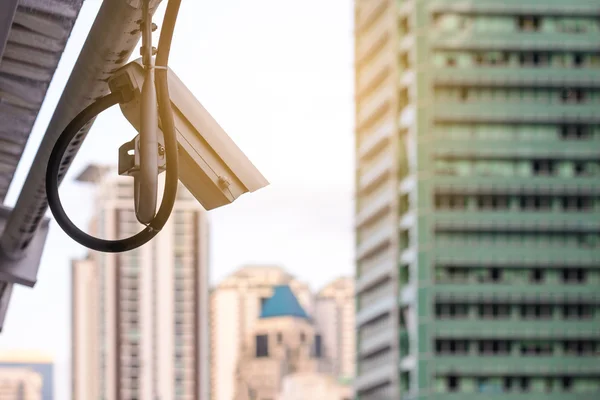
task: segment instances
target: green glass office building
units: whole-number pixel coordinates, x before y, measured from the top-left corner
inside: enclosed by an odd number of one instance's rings
[[[429,399],[442,400],[516,399],[523,400],[600,400],[600,0],[355,0],[356,70],[356,286],[357,362],[356,397],[361,400]]]

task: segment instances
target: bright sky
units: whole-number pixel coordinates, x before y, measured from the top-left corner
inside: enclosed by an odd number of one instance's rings
[[[211,212],[211,280],[214,284],[244,263],[278,263],[317,289],[337,276],[353,273],[352,193],[353,181],[353,81],[352,0],[217,0],[183,0],[174,40],[170,65],[271,183],[269,187],[241,198],[233,204]],[[23,348],[47,351],[56,356],[56,398],[69,399],[70,259],[84,256],[85,250],[71,240],[53,223],[46,245],[37,284],[34,290],[16,287],[0,339],[0,349]],[[116,107],[99,117],[61,188],[62,199],[70,215],[79,226],[85,227],[91,211],[92,188],[72,182],[73,176],[91,162],[116,164],[118,147],[135,135]],[[90,27],[102,1],[86,0],[33,131],[7,200],[10,206],[15,202],[39,144]],[[155,21],[159,22],[164,10],[160,10]]]

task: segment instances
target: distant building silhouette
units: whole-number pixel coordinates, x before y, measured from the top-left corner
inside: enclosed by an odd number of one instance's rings
[[[303,309],[312,309],[312,296],[308,285],[297,280],[278,266],[249,265],[241,268],[223,280],[212,290],[211,297],[210,327],[211,331],[211,400],[232,400],[234,396],[236,375],[238,371],[238,359],[242,355],[244,343],[247,337],[253,330],[267,301],[273,294],[276,286],[284,284],[288,285],[297,297]],[[268,312],[277,312],[277,305],[271,305],[274,309]]]
[[[54,370],[53,359],[49,356],[40,352],[23,350],[24,351],[15,350],[17,351],[0,351],[0,400],[24,399],[41,400],[54,400]]]
[[[263,304],[259,318],[252,330],[244,339],[241,353],[238,359],[235,400],[285,399],[310,398],[310,393],[320,386],[327,400],[344,400],[350,398],[351,387],[344,387],[332,379],[332,364],[324,352],[322,337],[288,285],[279,285],[274,288],[273,295]],[[300,395],[305,397],[294,397]]]

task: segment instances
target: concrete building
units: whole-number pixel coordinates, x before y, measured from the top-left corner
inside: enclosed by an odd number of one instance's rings
[[[342,385],[334,377],[323,374],[313,373],[295,373],[284,377],[281,391],[276,400],[349,400],[353,398],[352,393],[352,387],[348,385]]]
[[[162,232],[148,244],[130,252],[117,254],[91,253],[87,259],[74,261],[72,269],[72,347],[73,400],[102,398],[108,400],[133,399],[145,400],[166,399],[206,399],[209,395],[208,268],[208,230],[205,212],[185,188],[180,187],[172,215]],[[138,232],[141,228],[133,213],[133,180],[92,166],[80,176],[80,180],[95,182],[97,190],[95,214],[91,226],[95,235],[107,238],[122,238]]]
[[[316,294],[314,302],[314,311],[313,315],[316,328],[321,333],[323,340],[324,353],[332,361],[332,374],[343,381],[351,381],[355,375],[355,339],[356,335],[355,328],[355,298],[354,279],[350,277],[341,277],[328,284]]]
[[[0,400],[43,400],[42,393],[42,386],[43,378],[39,373],[27,368],[4,368],[0,367]]]
[[[293,395],[297,396],[302,392],[307,396],[314,388],[305,385],[318,381],[322,383],[318,377],[328,377],[332,387],[320,386],[322,394],[338,394],[340,385],[335,383],[332,378],[332,364],[323,351],[323,341],[313,322],[297,300],[290,287],[285,284],[274,287],[273,295],[262,305],[259,319],[254,325],[252,332],[245,337],[238,361],[235,400],[251,400],[284,398],[292,396],[289,390],[295,387],[300,390]],[[312,376],[312,381],[307,377]],[[304,398],[314,398],[310,396]]]
[[[356,205],[357,377],[354,385],[360,400],[399,399],[489,399],[492,393],[502,393],[502,398],[579,400],[600,398],[600,299],[600,99],[600,15],[597,1],[521,0],[422,1],[408,0],[355,0],[356,139]]]
[[[52,357],[46,354],[40,352],[27,350],[0,351],[0,400],[10,400],[21,397],[15,397],[10,394],[19,393],[23,393],[30,397],[23,397],[27,399],[54,400],[54,363]]]
[[[233,274],[226,278],[214,288],[211,294],[211,309],[210,318],[211,340],[211,400],[233,400],[238,361],[245,338],[253,331],[255,325],[259,318],[262,306],[273,294],[275,285],[286,284],[290,286],[304,308],[312,311],[312,294],[307,284],[300,282],[281,268],[276,266],[263,266],[253,265],[241,268]]]

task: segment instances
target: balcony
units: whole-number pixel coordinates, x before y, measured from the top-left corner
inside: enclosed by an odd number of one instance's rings
[[[357,108],[357,130],[362,131],[371,125],[375,121],[382,118],[382,115],[388,110],[393,99],[393,95],[390,90],[384,87],[372,93],[367,97],[358,101]]]
[[[389,42],[392,33],[391,29],[393,25],[384,21],[380,21],[380,23],[375,24],[366,32],[356,37],[356,57],[357,65],[365,64],[365,60],[367,60],[379,51],[385,51],[384,47]]]
[[[472,68],[435,68],[432,72],[434,83],[438,85],[456,86],[478,86],[495,87],[520,86],[570,87],[579,86],[590,88],[600,86],[600,75],[597,69],[586,68],[572,69],[561,69],[545,67],[536,68],[514,67],[474,67]]]
[[[359,172],[358,181],[358,189],[362,191],[374,185],[382,180],[386,175],[390,173],[394,166],[394,162],[393,155],[389,152],[385,154],[365,171],[363,172]]]
[[[557,158],[580,159],[593,159],[598,158],[598,148],[600,148],[600,140],[572,142],[566,143],[557,139],[553,140],[521,140],[508,137],[504,140],[480,140],[450,139],[446,136],[439,135],[432,138],[430,144],[435,155],[439,157],[492,158],[508,157],[513,158]]]
[[[395,261],[390,257],[389,257],[379,260],[377,264],[356,278],[356,292],[358,293],[375,284],[391,276],[395,265]]]
[[[383,349],[383,348],[391,346],[395,338],[395,331],[391,325],[388,325],[387,327],[373,335],[367,338],[360,339],[358,348],[359,352],[359,355],[365,355],[370,354]]]
[[[437,101],[432,110],[434,119],[443,122],[470,122],[474,123],[481,122],[510,123],[600,123],[599,105],[591,103],[585,104],[539,104],[513,102],[509,103],[458,103]]]
[[[436,192],[448,194],[492,194],[496,193],[501,194],[592,194],[600,194],[600,183],[597,177],[582,177],[572,178],[553,176],[509,177],[495,177],[483,176],[467,177],[445,176],[434,176],[432,179],[436,188]]]
[[[521,212],[508,210],[494,211],[436,211],[433,215],[433,222],[436,229],[453,229],[457,228],[469,230],[491,229],[496,230],[546,230],[579,231],[597,230],[600,225],[600,213],[562,212]]]
[[[357,152],[358,157],[362,158],[369,155],[374,152],[375,149],[378,149],[393,136],[394,130],[394,126],[392,122],[388,121],[377,127],[374,131],[367,133],[366,131],[361,133],[359,140],[359,144]]]
[[[397,372],[397,367],[393,363],[389,363],[378,366],[372,369],[367,372],[361,374],[355,378],[354,383],[354,387],[356,391],[364,391],[370,388],[372,388],[391,381]]]
[[[359,242],[357,247],[356,254],[357,260],[361,260],[366,256],[371,254],[383,247],[391,241],[395,232],[394,226],[391,223],[386,226],[384,226],[377,231],[373,233],[363,240]]]
[[[449,338],[468,338],[481,339],[492,338],[503,339],[518,338],[522,339],[527,338],[537,339],[555,337],[563,339],[576,338],[589,338],[591,337],[600,338],[600,320],[580,321],[549,321],[521,321],[469,319],[467,320],[437,320],[433,325],[434,336]]]
[[[467,375],[471,374],[476,375],[504,375],[508,370],[512,374],[519,374],[526,375],[563,374],[568,373],[569,375],[582,374],[596,374],[600,373],[600,363],[596,357],[575,357],[563,356],[559,357],[545,356],[529,356],[525,357],[497,356],[492,355],[488,356],[437,356],[432,364],[437,374],[457,373]]]
[[[389,5],[389,1],[372,1],[359,4],[361,5],[360,13],[357,15],[358,19],[356,23],[358,32],[366,29],[365,28],[369,26],[386,12]]]
[[[356,326],[360,326],[373,319],[384,314],[391,312],[395,305],[396,301],[395,296],[392,295],[382,298],[375,302],[363,308],[359,309],[356,315],[356,320],[355,322]]]
[[[357,71],[356,94],[357,98],[361,98],[373,88],[380,85],[383,85],[383,81],[388,78],[392,70],[392,63],[394,60],[393,56],[387,52],[379,52],[371,62],[362,66]]]
[[[499,284],[471,282],[454,283],[435,284],[435,298],[441,301],[449,301],[484,302],[489,300],[500,301],[508,301],[512,303],[519,302],[542,302],[546,301],[554,304],[561,303],[567,303],[571,301],[580,302],[600,302],[600,286],[596,285],[572,285],[564,284],[560,285],[542,284],[537,285],[519,284]]]
[[[521,51],[525,50],[556,51],[600,51],[600,43],[596,33],[586,33],[576,34],[549,32],[526,32],[518,31],[499,34],[491,32],[471,32],[467,30],[454,32],[436,32],[431,35],[431,44],[433,48],[453,50],[510,50]]]
[[[359,204],[364,204],[357,213],[355,219],[355,226],[358,228],[372,221],[383,214],[387,214],[389,211],[394,198],[394,191],[392,187],[389,187],[377,192],[367,195],[363,195],[364,198],[359,199]]]
[[[599,13],[599,7],[596,0],[573,0],[569,1],[559,0],[545,0],[543,3],[538,0],[504,0],[500,2],[496,0],[483,0],[467,1],[445,0],[432,0],[429,4],[429,10],[432,12],[450,12],[476,14],[495,14],[510,15],[519,14],[523,15],[534,14],[566,14],[574,16],[587,16]]]
[[[458,245],[445,245],[436,247],[433,256],[435,262],[453,265],[481,265],[482,261],[489,265],[519,266],[534,265],[555,266],[568,265],[572,266],[595,265],[600,261],[600,252],[596,249],[562,248],[554,246],[536,247],[529,247],[509,245],[495,245],[484,243],[478,243],[474,252],[474,244]]]

